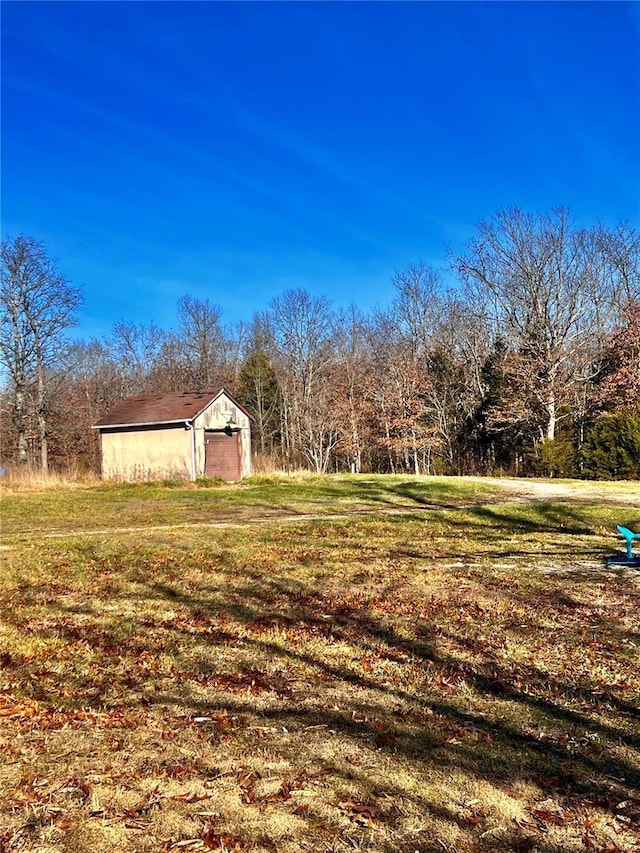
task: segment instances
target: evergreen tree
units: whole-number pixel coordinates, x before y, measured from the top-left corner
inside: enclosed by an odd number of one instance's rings
[[[586,478],[605,479],[640,479],[640,408],[633,412],[625,411],[602,418],[589,432],[583,449],[583,471]]]

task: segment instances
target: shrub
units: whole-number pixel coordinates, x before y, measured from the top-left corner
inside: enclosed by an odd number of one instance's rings
[[[597,479],[640,479],[640,409],[635,412],[622,412],[602,418],[589,431],[583,449],[583,470],[585,477]]]
[[[571,441],[563,438],[548,440],[536,446],[527,458],[531,467],[532,473],[537,476],[550,477],[572,477],[575,473],[575,450]]]

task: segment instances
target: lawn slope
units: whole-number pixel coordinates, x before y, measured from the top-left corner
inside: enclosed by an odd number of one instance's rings
[[[583,492],[573,501],[501,500],[499,487],[474,481],[378,478],[312,478],[305,481],[259,481],[236,488],[114,487],[4,494],[5,533],[0,593],[0,850],[53,851],[348,851],[514,851],[615,853],[640,849],[640,684],[638,678],[640,589],[638,572],[606,569],[602,558],[616,549],[615,523],[639,526],[639,510],[612,489],[606,503],[591,504]],[[205,519],[236,519],[230,528],[188,526]]]

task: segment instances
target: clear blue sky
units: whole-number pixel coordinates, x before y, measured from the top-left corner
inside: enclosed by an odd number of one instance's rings
[[[640,7],[629,3],[411,3],[3,2],[2,7],[2,229],[5,236],[23,233],[46,241],[60,268],[86,294],[80,333],[86,337],[107,333],[118,318],[172,325],[177,298],[185,292],[221,304],[225,322],[248,319],[287,287],[302,287],[346,305],[356,301],[365,309],[391,300],[391,273],[414,261],[443,262],[447,245],[459,250],[479,220],[510,204],[538,211],[565,204],[583,224],[627,220],[640,225]]]

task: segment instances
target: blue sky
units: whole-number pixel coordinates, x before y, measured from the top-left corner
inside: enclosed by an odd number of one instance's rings
[[[86,337],[106,334],[117,319],[173,324],[177,299],[185,293],[220,304],[226,323],[247,320],[286,288],[301,287],[345,305],[355,301],[365,309],[390,302],[392,272],[418,260],[441,264],[449,246],[460,251],[479,220],[510,204],[541,211],[568,205],[580,223],[629,221],[640,226],[640,7],[627,3],[409,3],[3,2],[2,7],[2,228],[5,237],[25,233],[47,243],[60,268],[86,296],[79,333]]]

